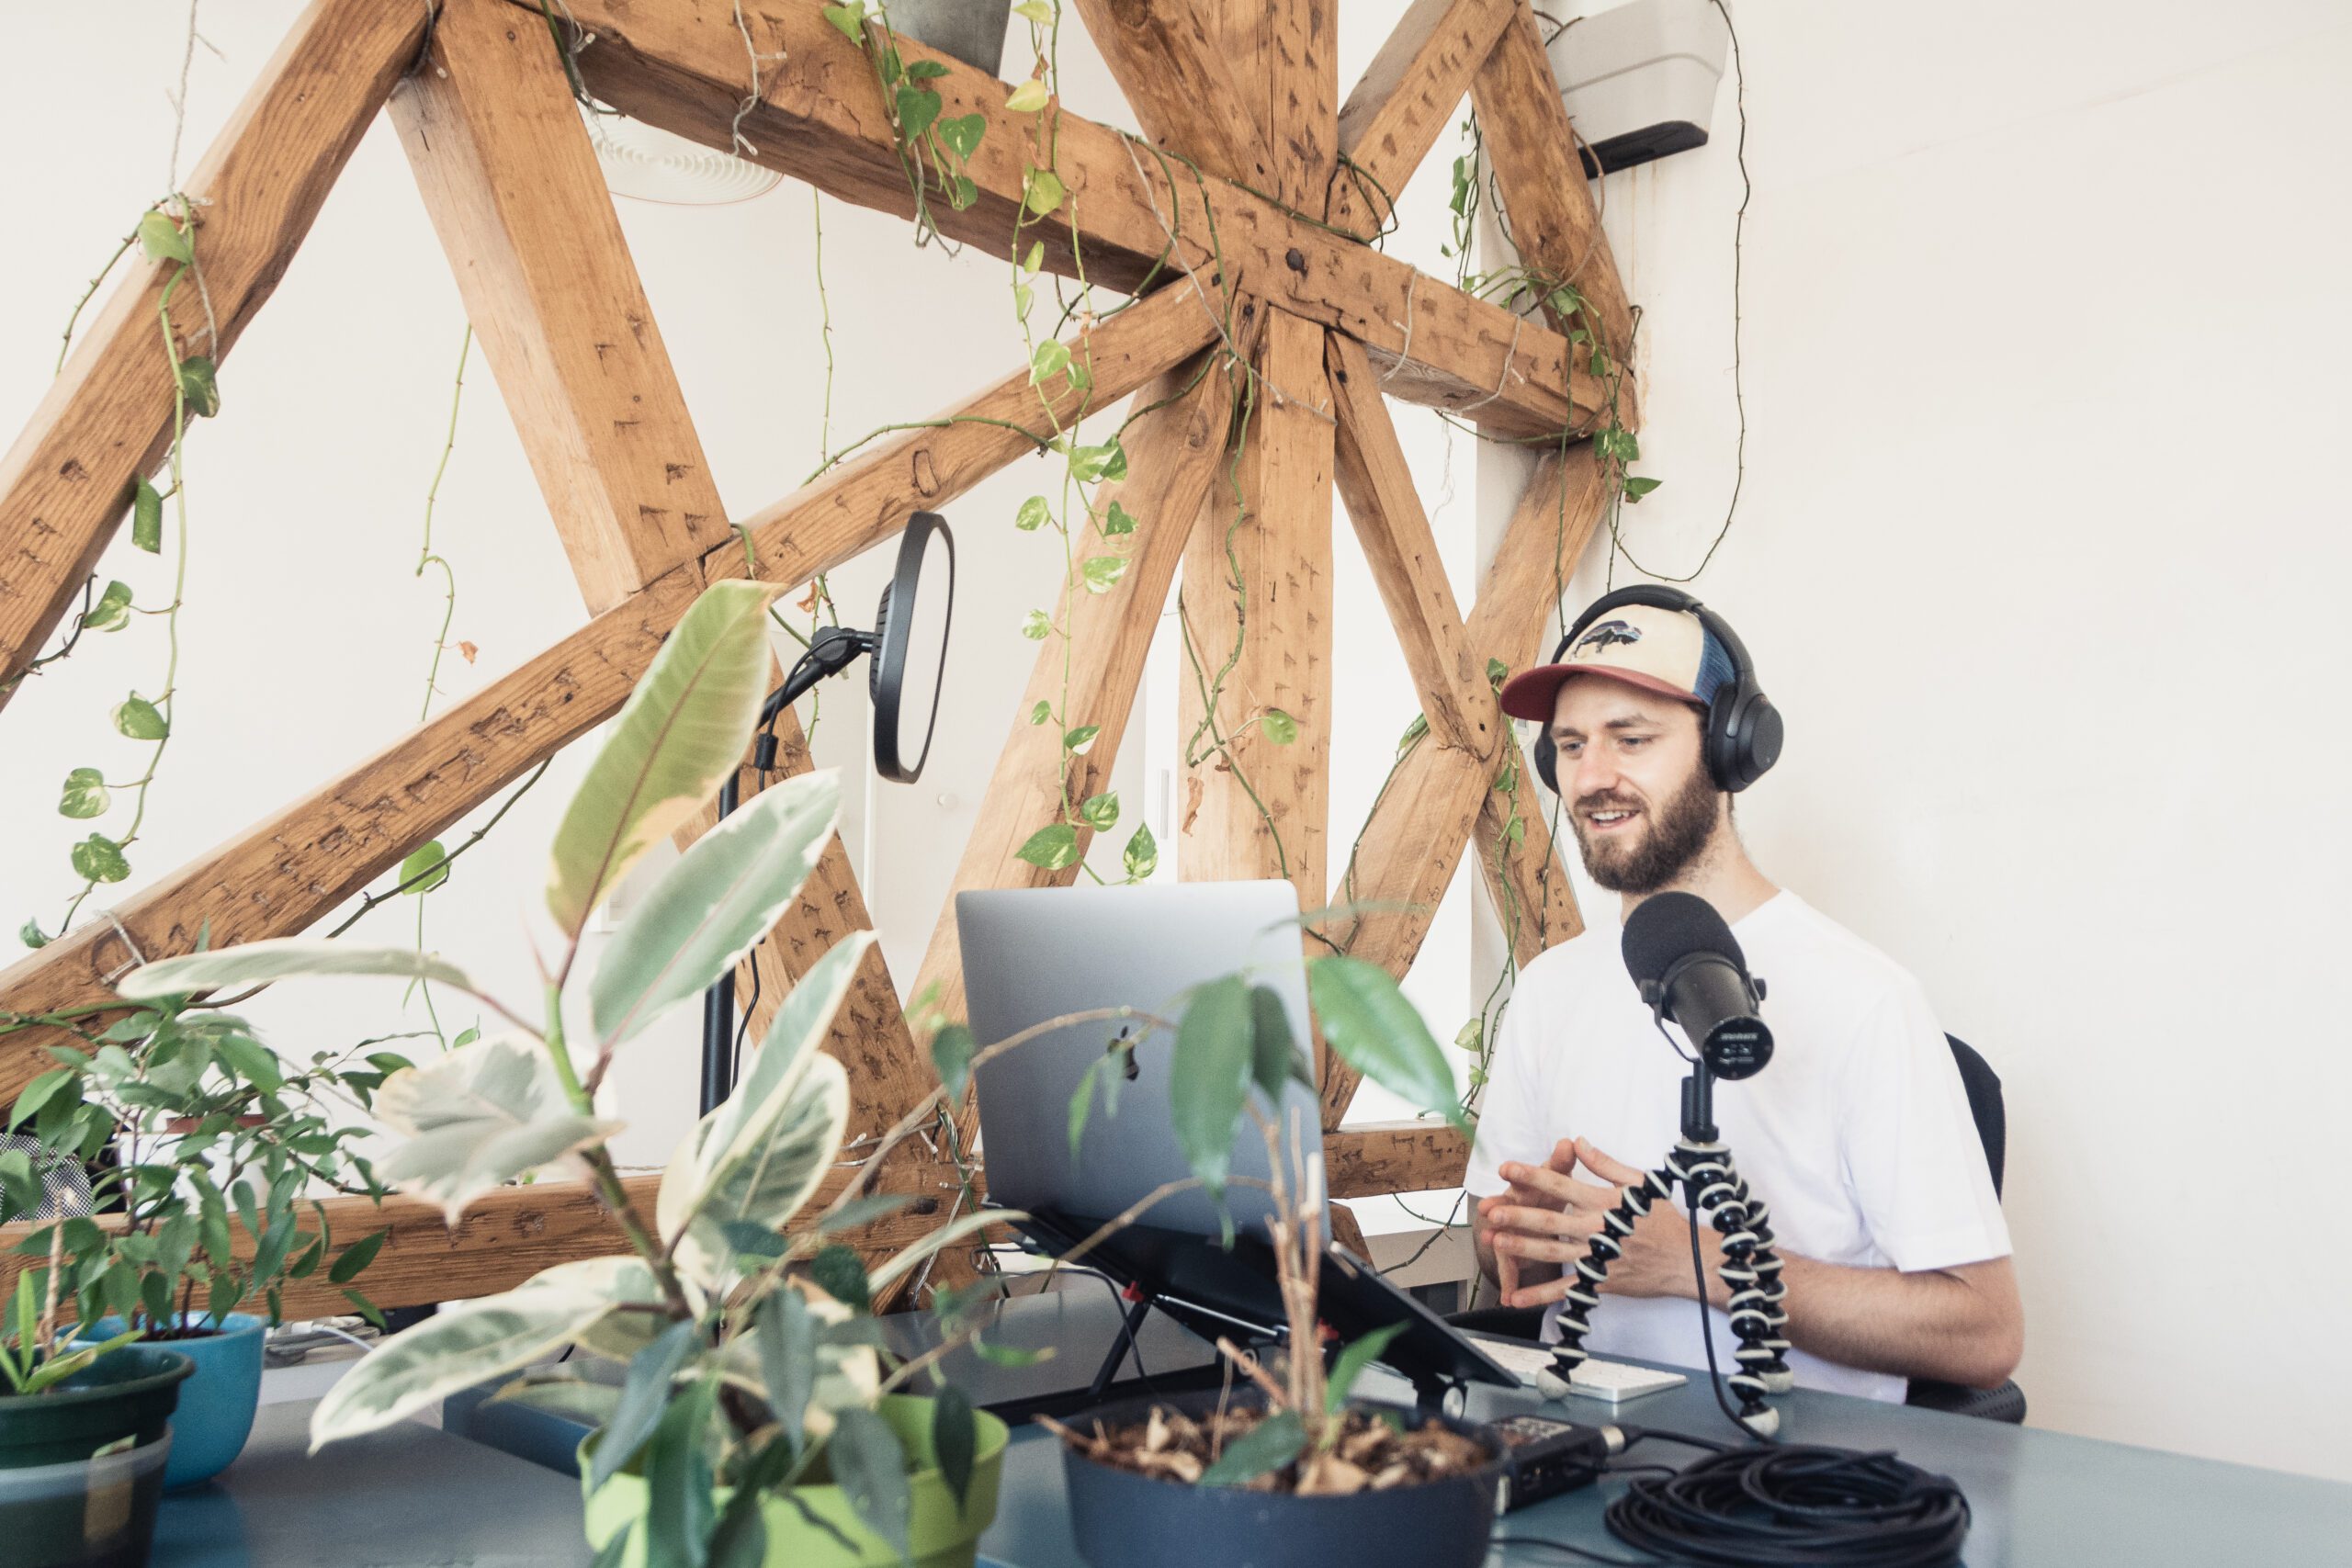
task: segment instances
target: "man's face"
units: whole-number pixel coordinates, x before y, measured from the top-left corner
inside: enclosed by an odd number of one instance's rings
[[[1613,892],[1646,895],[1678,881],[1705,852],[1720,819],[1721,795],[1704,769],[1701,714],[1690,705],[1605,677],[1581,676],[1566,680],[1557,695],[1551,734],[1556,750],[1555,773],[1587,869],[1600,886]]]

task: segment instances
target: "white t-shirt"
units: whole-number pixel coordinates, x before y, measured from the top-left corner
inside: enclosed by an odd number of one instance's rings
[[[1953,1057],[1916,980],[1895,963],[1784,890],[1733,926],[1749,968],[1768,988],[1761,1012],[1776,1041],[1770,1065],[1750,1079],[1715,1085],[1713,1119],[1751,1190],[1768,1203],[1778,1247],[1814,1260],[1857,1267],[1925,1271],[2008,1256],[2010,1243]],[[1659,1033],[1626,972],[1614,930],[1587,933],[1543,953],[1521,971],[1498,1037],[1465,1187],[1476,1197],[1503,1191],[1502,1162],[1543,1163],[1561,1138],[1582,1137],[1629,1167],[1657,1169],[1679,1135],[1679,1085],[1689,1070]],[[1687,1298],[1632,1298],[1602,1293],[1586,1344],[1593,1353],[1704,1368],[1695,1303]],[[1903,1399],[1907,1381],[1792,1351],[1787,1359],[1800,1385],[1890,1401]],[[1724,1314],[1709,1310],[1720,1365],[1729,1370],[1736,1341]],[[1556,1340],[1556,1304],[1544,1314],[1544,1337]]]

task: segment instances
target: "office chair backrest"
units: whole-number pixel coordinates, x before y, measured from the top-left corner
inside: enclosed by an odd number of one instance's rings
[[[2000,1078],[1981,1055],[1960,1039],[1948,1033],[1947,1039],[1955,1059],[1986,1159],[1996,1199],[2001,1195],[2004,1177],[2006,1134],[2006,1118]]]

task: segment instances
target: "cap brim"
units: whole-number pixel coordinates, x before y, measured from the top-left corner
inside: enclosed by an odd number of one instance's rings
[[[1559,688],[1573,677],[1603,677],[1695,706],[1700,701],[1692,693],[1645,672],[1603,664],[1588,662],[1546,665],[1523,671],[1504,683],[1499,700],[1505,715],[1539,723],[1549,723],[1555,713]]]

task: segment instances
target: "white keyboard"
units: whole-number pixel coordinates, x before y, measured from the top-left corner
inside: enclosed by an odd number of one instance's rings
[[[1571,1393],[1613,1404],[1682,1384],[1689,1381],[1684,1374],[1608,1361],[1588,1359],[1577,1369],[1568,1385]],[[1473,1343],[1523,1382],[1533,1385],[1538,1373],[1554,1369],[1554,1354],[1549,1347],[1471,1334]]]

